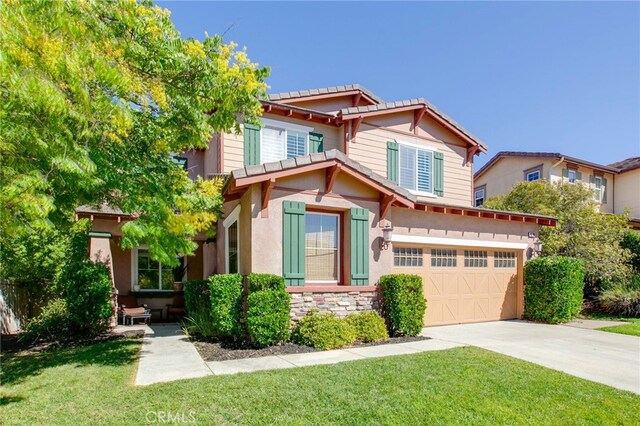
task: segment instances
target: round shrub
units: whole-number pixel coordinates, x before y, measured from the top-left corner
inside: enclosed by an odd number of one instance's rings
[[[252,341],[259,346],[263,347],[276,344],[285,341],[289,339],[290,331],[290,297],[283,288],[280,290],[266,290],[250,293],[247,299],[247,303],[246,322],[249,335]]]
[[[264,290],[286,290],[284,279],[282,276],[275,275],[269,274],[264,274],[252,273],[247,276],[247,282],[248,292],[251,293]]]
[[[619,288],[605,291],[598,298],[599,305],[601,310],[607,313],[632,317],[640,317],[640,290],[635,290]]]
[[[241,323],[243,299],[243,277],[239,274],[220,274],[209,277],[209,286],[211,309],[210,314],[214,332],[217,337],[238,339],[244,335],[243,327]]]
[[[417,336],[422,330],[424,322],[424,316],[426,309],[426,302],[423,295],[423,288],[422,279],[419,275],[396,274],[385,275],[380,278],[380,286],[383,298],[383,313],[386,320],[389,333],[392,336]]]
[[[376,342],[388,339],[389,337],[384,319],[383,319],[377,311],[370,311],[348,315],[345,319],[354,329],[356,332],[356,339],[363,342]]]
[[[314,347],[318,349],[325,350],[340,348],[351,344],[356,341],[356,329],[346,321],[338,318],[334,315],[330,313],[323,313],[311,312],[299,321],[293,333],[293,338],[296,343]]]
[[[531,260],[527,262],[524,269],[525,289],[525,318],[530,320],[551,323],[557,323],[566,322],[578,316],[582,307],[584,283],[584,275],[582,263],[579,259],[560,256],[550,256]]]
[[[39,315],[28,322],[25,329],[25,337],[29,340],[35,340],[40,338],[47,339],[66,336],[73,334],[72,326],[66,303],[64,299],[53,299],[44,307]]]

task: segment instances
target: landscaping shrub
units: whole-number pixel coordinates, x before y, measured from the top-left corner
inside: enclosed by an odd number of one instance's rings
[[[602,311],[608,313],[623,316],[636,317],[640,317],[640,290],[634,290],[619,288],[605,291],[598,297],[599,306]]]
[[[248,332],[252,342],[262,347],[276,344],[288,340],[290,333],[290,297],[286,292],[284,288],[278,289],[257,291],[249,294],[247,301],[246,323]]]
[[[382,276],[380,279],[380,286],[383,297],[383,310],[390,336],[415,336],[419,334],[423,327],[424,316],[426,308],[426,302],[423,295],[423,288],[422,279],[419,275],[396,274]]]
[[[247,276],[247,284],[248,292],[251,293],[264,290],[286,290],[284,279],[282,276],[275,275],[269,274],[264,274],[252,273]]]
[[[635,231],[631,230],[627,230],[624,235],[622,240],[620,244],[621,247],[630,251],[631,253],[631,257],[629,260],[629,264],[633,269],[636,273],[640,273],[640,232]]]
[[[385,322],[378,312],[372,311],[371,311],[348,315],[345,319],[354,329],[356,332],[356,339],[363,342],[375,342],[385,340],[389,338]]]
[[[109,326],[109,320],[113,314],[113,307],[111,298],[112,286],[109,268],[102,264],[93,263],[87,259],[77,262],[73,262],[66,267],[58,283],[63,290],[63,294],[71,323],[78,332],[95,334],[103,331]]]
[[[574,318],[580,313],[583,299],[584,275],[582,261],[574,258],[559,256],[549,256],[531,260],[527,262],[524,269],[525,287],[525,317],[530,320],[551,323],[559,323],[568,321]]]
[[[211,308],[211,318],[215,335],[221,338],[232,338],[236,339],[242,337],[244,334],[241,322],[242,314],[243,292],[243,279],[241,275],[237,274],[220,274],[209,277],[209,285]]]
[[[326,350],[340,348],[351,344],[356,341],[356,331],[352,325],[348,322],[338,318],[333,313],[325,313],[319,314],[315,311],[313,311],[298,322],[293,334],[294,341],[300,344],[311,346],[322,350]]]
[[[189,334],[197,334],[206,337],[212,337],[215,333],[211,316],[210,282],[206,280],[192,280],[184,283],[185,308],[187,316],[186,319],[186,327]]]
[[[66,303],[64,299],[53,299],[44,307],[39,315],[28,322],[25,328],[25,338],[28,340],[36,340],[40,338],[48,340],[54,338],[64,336],[68,336],[72,334],[72,327]]]

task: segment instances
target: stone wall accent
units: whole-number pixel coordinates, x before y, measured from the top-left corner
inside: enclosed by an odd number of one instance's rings
[[[324,293],[291,293],[291,317],[293,321],[297,321],[304,317],[310,309],[315,308],[320,312],[333,312],[339,317],[344,317],[351,313],[362,311],[378,310],[379,306],[378,293],[374,291],[361,292],[355,291],[350,292]]]

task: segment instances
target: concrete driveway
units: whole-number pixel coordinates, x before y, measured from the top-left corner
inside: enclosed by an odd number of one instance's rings
[[[483,323],[456,325],[425,328],[422,334],[435,339],[475,346],[531,362],[589,380],[640,394],[640,338],[636,337],[594,330],[583,329],[559,325],[549,325],[518,321],[500,321]]]

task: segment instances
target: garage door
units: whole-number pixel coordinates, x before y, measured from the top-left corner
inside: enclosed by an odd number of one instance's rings
[[[521,296],[518,291],[518,266],[521,262],[519,252],[507,250],[457,247],[436,247],[394,246],[394,273],[418,274],[422,276],[425,296],[427,300],[427,310],[425,316],[425,326],[512,319],[518,317],[518,301]]]

